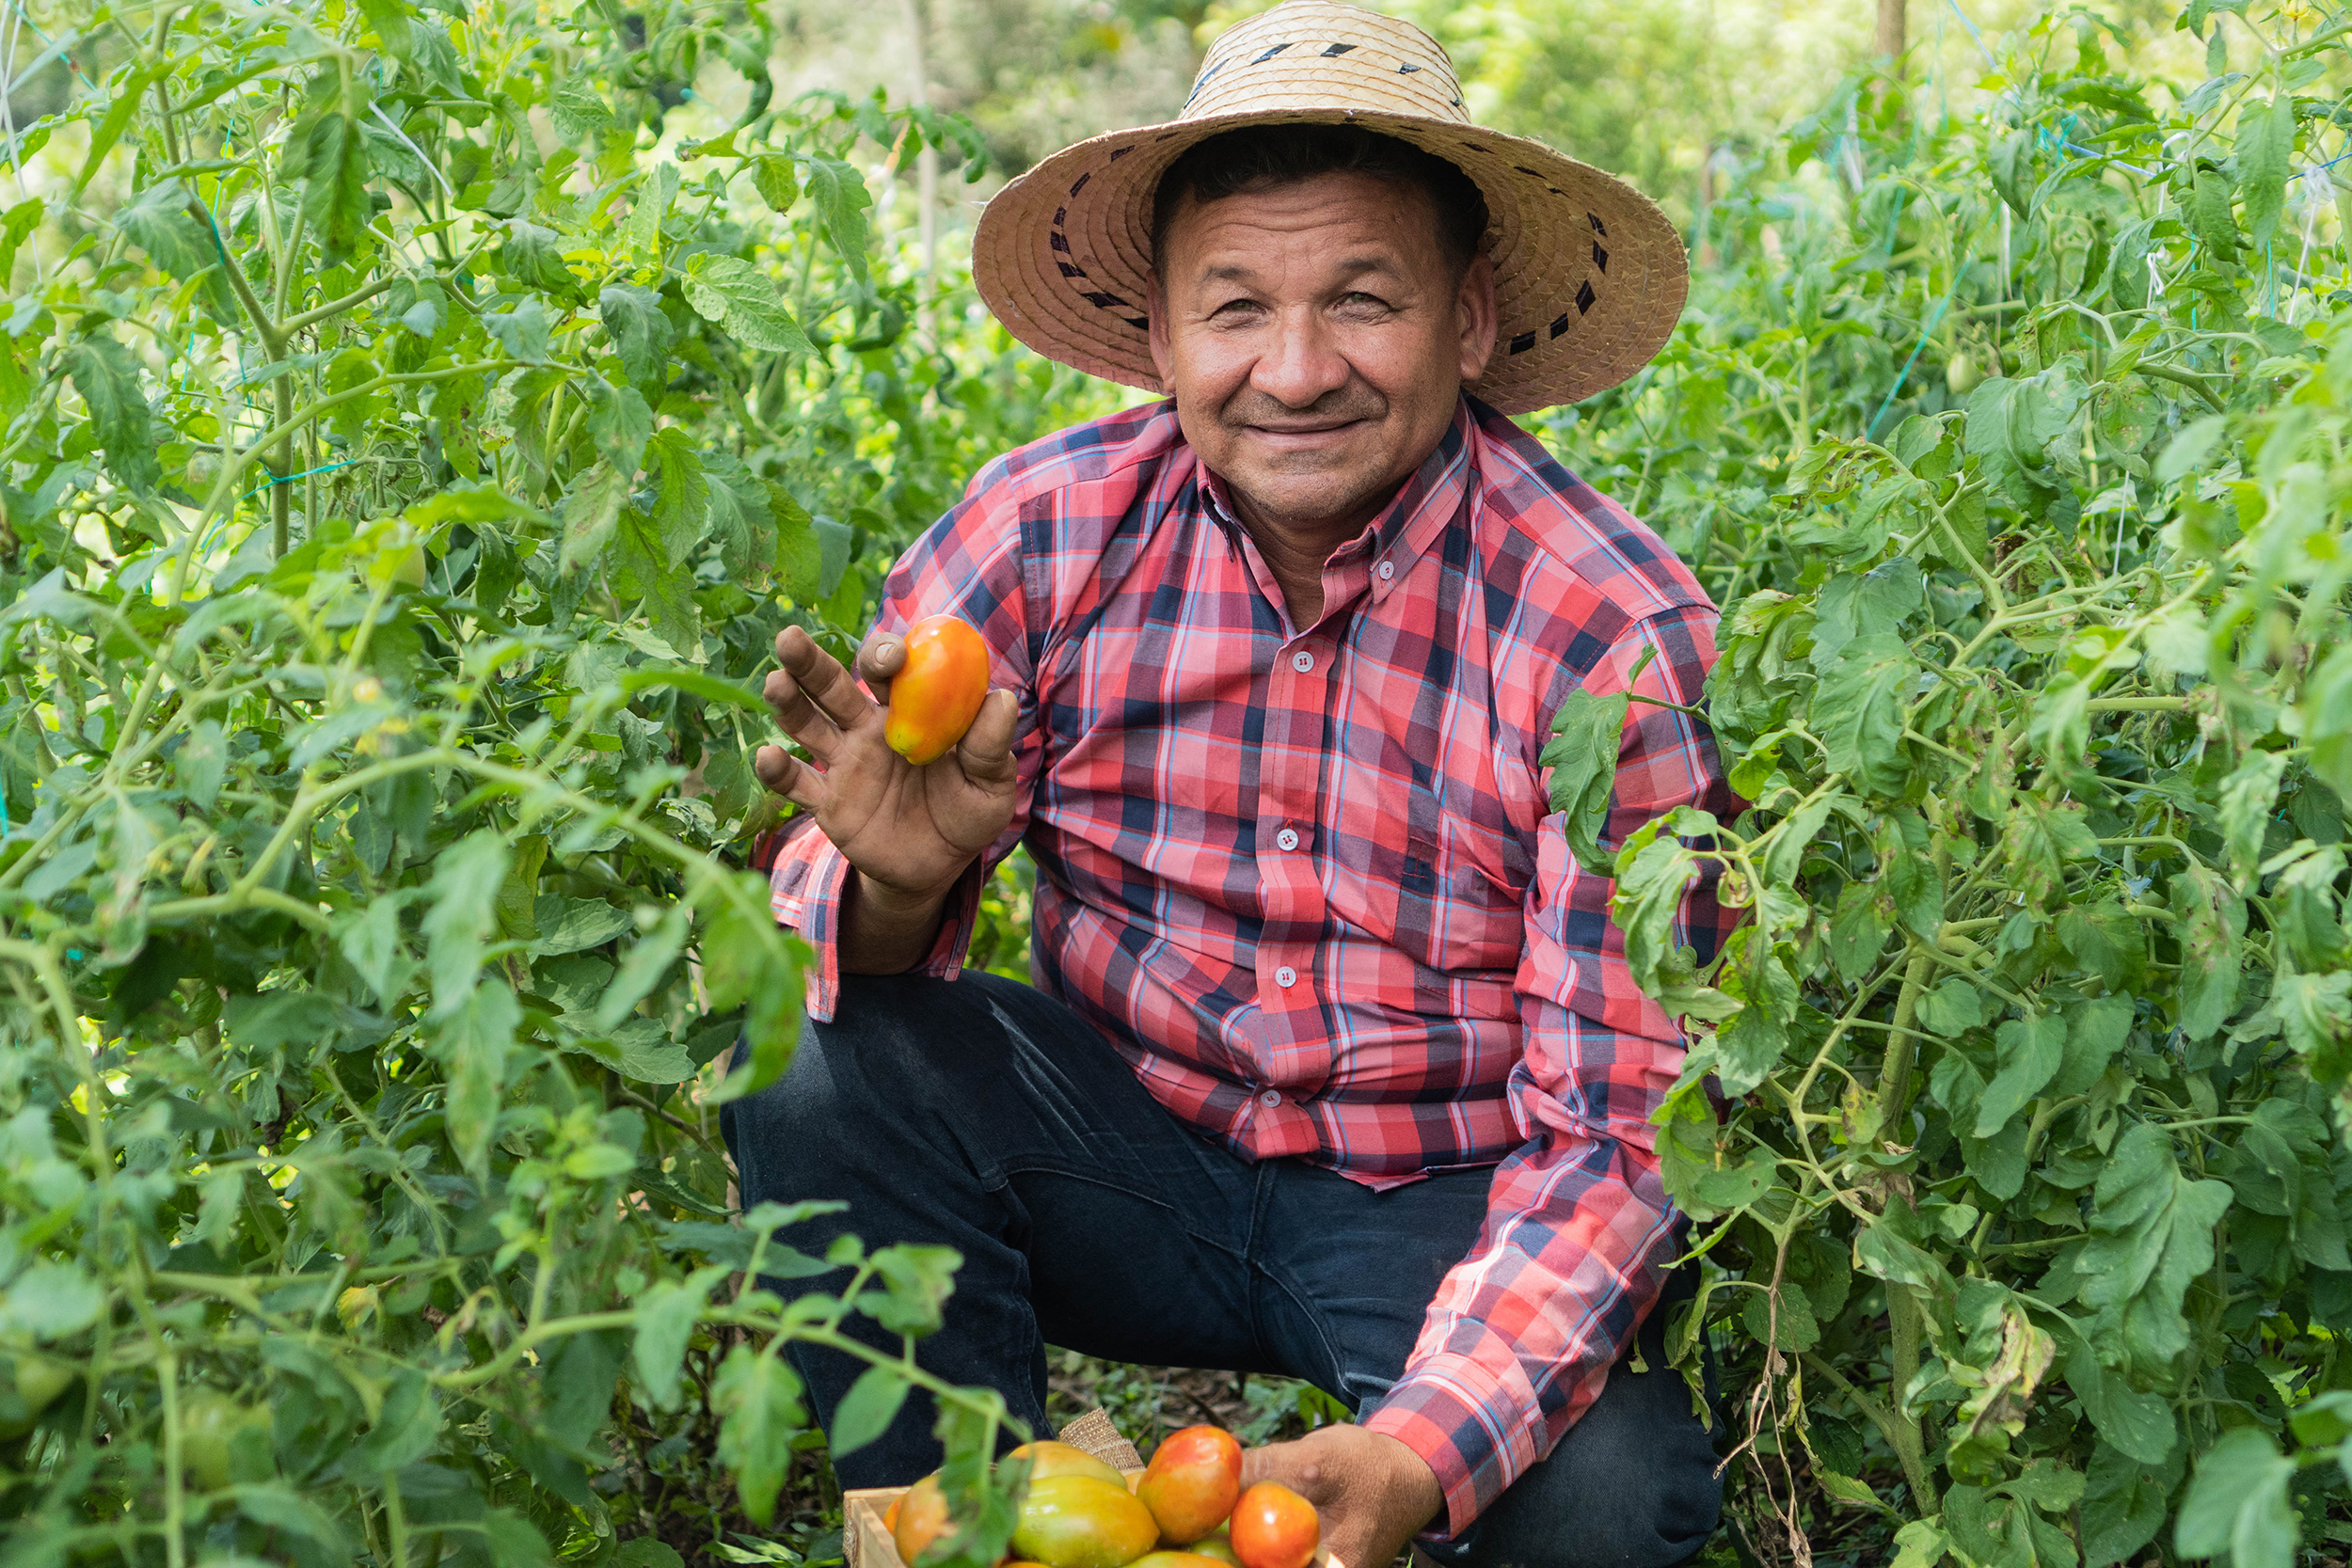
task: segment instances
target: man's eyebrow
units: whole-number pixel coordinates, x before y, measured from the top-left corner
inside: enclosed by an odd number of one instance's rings
[[[1371,274],[1402,277],[1406,273],[1397,259],[1387,255],[1374,254],[1346,258],[1335,269],[1343,276],[1356,277]],[[1246,263],[1232,262],[1207,267],[1199,276],[1201,282],[1249,282],[1257,277],[1257,269]]]

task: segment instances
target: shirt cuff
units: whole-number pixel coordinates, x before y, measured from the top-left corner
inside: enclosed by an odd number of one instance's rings
[[[795,931],[810,948],[813,956],[805,975],[805,1013],[818,1022],[834,1020],[840,984],[839,945],[842,901],[853,868],[813,822],[783,842],[771,871],[771,911],[779,924]],[[975,930],[985,871],[976,860],[950,892],[940,931],[925,959],[911,972],[952,980],[959,976]]]
[[[1444,1494],[1446,1515],[1442,1530],[1433,1525],[1428,1534],[1440,1538],[1459,1534],[1521,1474],[1539,1459],[1534,1430],[1519,1413],[1526,1401],[1506,1388],[1486,1365],[1467,1353],[1450,1351],[1415,1361],[1362,1422],[1366,1428],[1399,1439],[1429,1465]]]

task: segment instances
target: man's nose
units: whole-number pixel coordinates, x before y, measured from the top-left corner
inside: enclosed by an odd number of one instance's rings
[[[1251,378],[1251,388],[1291,408],[1302,410],[1347,384],[1353,370],[1325,329],[1315,310],[1284,311],[1278,320],[1275,338],[1255,364]]]

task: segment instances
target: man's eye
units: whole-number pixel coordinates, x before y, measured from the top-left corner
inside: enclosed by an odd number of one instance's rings
[[[1343,295],[1339,302],[1340,308],[1352,313],[1359,313],[1386,311],[1389,308],[1388,302],[1378,296],[1359,291]]]
[[[1228,301],[1214,308],[1210,313],[1211,319],[1232,319],[1257,313],[1261,308],[1257,300],[1242,298]]]

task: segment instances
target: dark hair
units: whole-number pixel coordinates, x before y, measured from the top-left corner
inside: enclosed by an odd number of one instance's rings
[[[1486,203],[1477,185],[1457,166],[1401,139],[1351,124],[1298,122],[1239,128],[1205,138],[1183,153],[1162,176],[1154,197],[1151,239],[1154,268],[1163,265],[1167,235],[1186,194],[1206,204],[1234,195],[1257,193],[1333,173],[1359,173],[1422,192],[1436,214],[1439,251],[1458,273],[1477,253],[1489,219]]]

